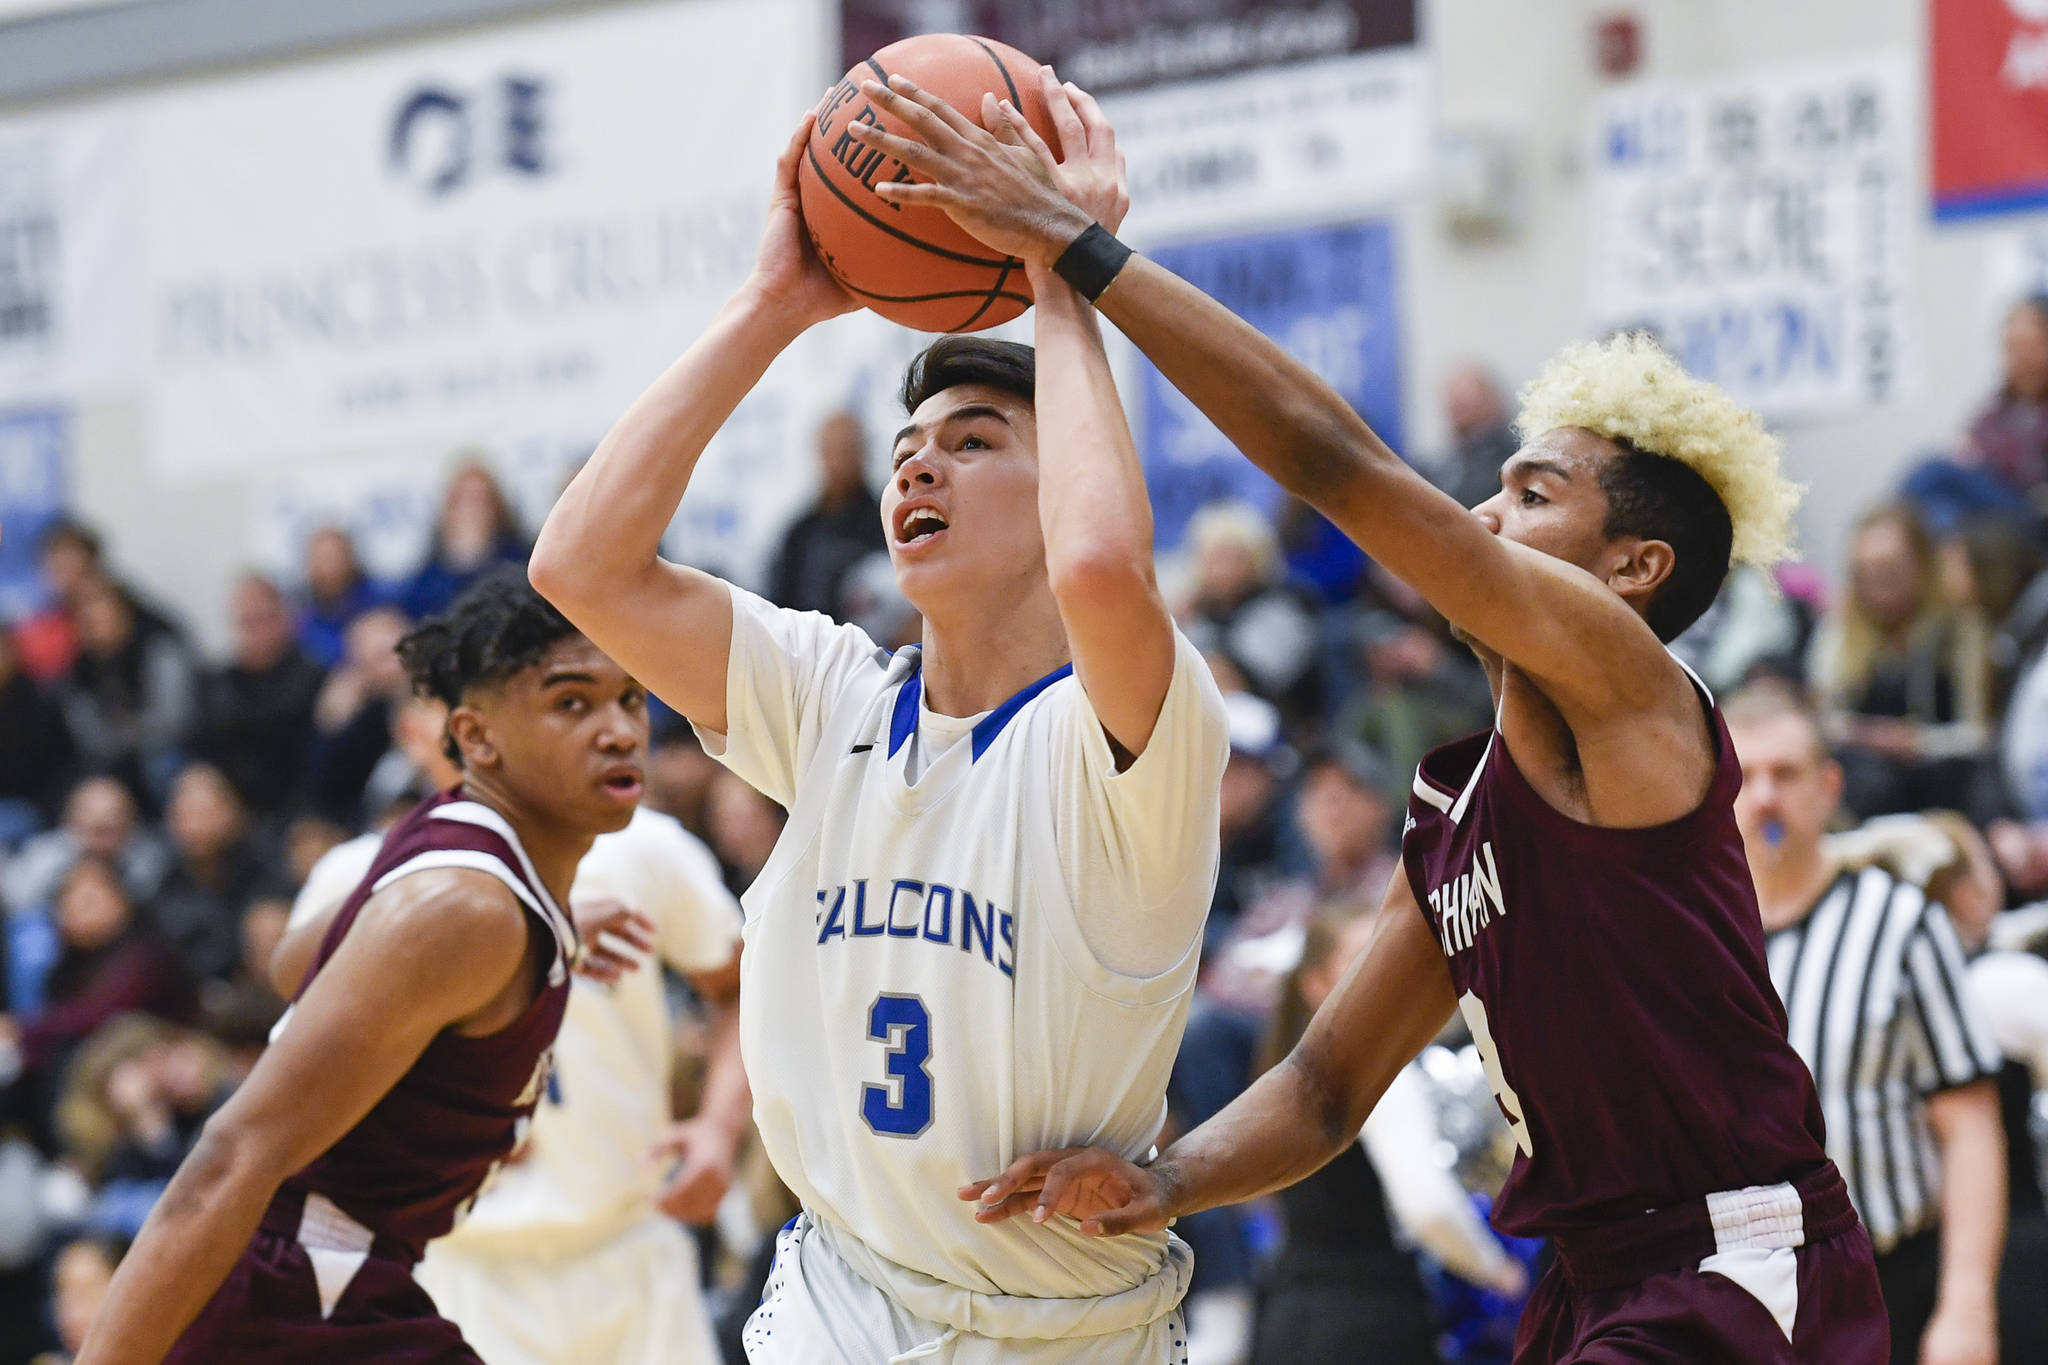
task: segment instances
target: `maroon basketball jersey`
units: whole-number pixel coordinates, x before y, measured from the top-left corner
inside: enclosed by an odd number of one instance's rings
[[[1787,1041],[1786,1015],[1769,977],[1757,902],[1733,812],[1741,773],[1727,731],[1709,702],[1718,757],[1710,789],[1698,809],[1665,825],[1629,830],[1589,827],[1558,812],[1527,784],[1497,730],[1466,737],[1428,753],[1417,772],[1402,849],[1410,885],[1448,960],[1456,992],[1519,1150],[1493,1216],[1502,1231],[1527,1236],[1556,1235],[1731,1189],[1793,1180],[1825,1162],[1822,1117],[1808,1071]]]
[[[525,906],[533,928],[549,941],[551,957],[544,986],[522,1016],[493,1034],[471,1037],[447,1029],[436,1037],[395,1086],[337,1143],[287,1183],[324,1196],[363,1226],[419,1254],[429,1240],[446,1233],[496,1165],[512,1151],[546,1084],[549,1055],[570,995],[568,969],[577,947],[572,922],[550,896],[505,818],[455,789],[428,799],[391,827],[370,870],[336,915],[307,978],[308,984],[334,953],[369,896],[402,876],[429,868],[469,868],[503,880]]]

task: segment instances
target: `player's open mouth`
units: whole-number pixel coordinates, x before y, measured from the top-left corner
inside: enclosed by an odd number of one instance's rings
[[[943,515],[933,506],[919,505],[900,510],[896,517],[896,538],[899,546],[906,549],[930,543],[948,530],[948,524]]]
[[[636,771],[620,771],[607,776],[602,780],[601,785],[607,793],[623,801],[637,801],[641,796],[644,784],[641,774]]]

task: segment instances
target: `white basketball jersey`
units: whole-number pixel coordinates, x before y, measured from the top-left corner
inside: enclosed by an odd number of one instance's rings
[[[978,1225],[954,1191],[1034,1149],[1091,1143],[1142,1159],[1160,1131],[1168,1075],[1182,1035],[1218,858],[1218,786],[1228,747],[1221,697],[1199,654],[1177,634],[1174,677],[1146,751],[1123,773],[1078,681],[1064,668],[971,723],[934,718],[922,707],[919,651],[881,652],[859,629],[778,608],[735,588],[726,736],[700,730],[708,751],[791,813],[771,860],[745,896],[742,1038],[760,1134],[778,1172],[817,1219],[889,1264],[978,1295],[1071,1299],[1119,1294],[1158,1274],[1166,1258],[1166,1236],[1085,1239],[1068,1219]],[[1117,921],[1171,925],[1167,952],[1151,976],[1112,971],[1089,945]]]
[[[739,910],[710,851],[673,818],[642,807],[625,829],[599,836],[577,868],[570,904],[610,898],[643,912],[656,924],[657,962],[647,962],[609,987],[577,977],[553,1053],[554,1071],[517,1160],[502,1165],[455,1229],[438,1242],[470,1252],[529,1253],[540,1246],[559,1256],[572,1244],[595,1245],[654,1211],[664,1173],[648,1153],[670,1118],[671,1037],[660,963],[686,973],[726,966],[739,934]],[[292,912],[295,922],[324,911],[352,890],[374,858],[382,836],[372,833],[336,848],[317,864]]]

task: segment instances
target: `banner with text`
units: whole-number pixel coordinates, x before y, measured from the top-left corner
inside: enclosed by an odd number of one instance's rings
[[[1885,402],[1910,388],[1914,380],[1909,278],[1914,117],[1906,59],[1884,58],[1711,83],[1629,88],[1607,96],[1599,116],[1590,196],[1591,320],[1596,330],[1641,328],[1653,331],[1693,372],[1716,382],[1774,417],[1834,412]]]
[[[1930,0],[1932,177],[1936,218],[1952,219],[2048,206],[2048,0]]]
[[[1280,344],[1338,390],[1396,451],[1403,449],[1398,288],[1391,228],[1382,221],[1186,244],[1159,250],[1157,261],[1205,291]],[[1153,500],[1157,541],[1162,550],[1178,546],[1195,511],[1218,498],[1240,498],[1270,510],[1281,502],[1282,489],[1253,465],[1180,393],[1149,364],[1141,364],[1145,469]]]
[[[1423,182],[1433,124],[1430,66],[1417,40],[1416,0],[1132,0],[1106,5],[1090,0],[842,0],[842,59],[848,68],[886,44],[918,31],[978,32],[1018,47],[1101,98],[1127,157],[1134,202],[1125,235],[1152,240],[1270,223],[1355,216],[1411,193]]]
[[[804,0],[703,0],[505,27],[427,44],[147,95],[141,109],[147,202],[148,412],[152,458],[176,477],[265,473],[304,507],[348,483],[335,468],[418,468],[456,446],[585,450],[704,325],[753,263],[774,162],[830,58]],[[803,443],[793,435],[802,404],[790,365],[778,366],[722,442],[745,445],[755,502],[703,518],[757,543],[808,481],[772,477]],[[746,558],[761,550],[752,543],[711,551]],[[698,511],[711,493],[692,489]]]

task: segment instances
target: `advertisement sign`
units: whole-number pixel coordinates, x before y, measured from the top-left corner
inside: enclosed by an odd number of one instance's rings
[[[1590,165],[1591,321],[1596,332],[1638,327],[1652,332],[1691,369],[1775,417],[1843,411],[1885,402],[1909,388],[1913,379],[1909,262],[1914,118],[1906,60],[1883,58],[1700,84],[1641,86],[1616,91],[1603,101]]]
[[[1936,218],[1950,220],[2048,205],[2048,0],[1930,0],[1932,176]]]
[[[24,409],[0,412],[0,624],[12,621],[41,605],[36,551],[42,532],[64,507],[67,481],[68,424],[61,410]]]
[[[1030,54],[1101,98],[1128,162],[1134,204],[1124,234],[1143,242],[1271,223],[1353,217],[1412,193],[1423,181],[1432,126],[1431,69],[1419,44],[1415,0],[1134,0],[1110,5],[1084,0],[842,0],[843,61],[848,68],[885,44],[916,32],[961,31],[991,36]]]
[[[1309,366],[1341,393],[1392,448],[1402,450],[1401,353],[1392,231],[1383,221],[1180,245],[1159,250],[1156,260],[1226,305]],[[1199,411],[1149,364],[1142,364],[1143,457],[1154,506],[1157,541],[1162,551],[1178,546],[1195,511],[1218,498],[1239,498],[1271,510],[1283,497],[1282,489],[1238,452]]]

